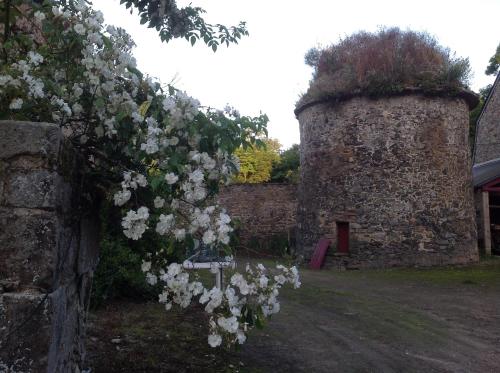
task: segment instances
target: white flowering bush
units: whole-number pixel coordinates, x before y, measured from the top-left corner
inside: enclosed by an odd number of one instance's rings
[[[135,241],[152,234],[160,236],[161,247],[154,247],[146,254],[143,269],[150,284],[160,283],[165,287],[159,299],[168,309],[174,304],[185,308],[196,298],[210,315],[210,346],[219,346],[224,339],[229,344],[243,342],[249,329],[279,310],[278,289],[287,282],[299,286],[297,269],[279,267],[275,276],[268,274],[263,266],[233,274],[227,288],[207,290],[199,281],[192,281],[179,264],[170,262],[173,257],[183,258],[187,251],[209,246],[226,255],[230,255],[231,217],[214,201],[220,185],[227,182],[238,168],[237,160],[232,155],[238,147],[259,143],[258,136],[266,132],[267,117],[263,115],[253,118],[245,117],[229,106],[222,111],[204,107],[197,100],[170,86],[165,86],[140,72],[131,53],[134,44],[124,30],[103,24],[102,13],[92,10],[84,0],[64,1],[44,1],[42,6],[16,6],[17,16],[8,37],[2,42],[3,60],[0,66],[0,118],[58,123],[67,137],[85,158],[86,188],[89,196],[97,188],[106,189],[114,205],[122,210],[121,228],[126,238]]]
[[[277,265],[273,274],[260,263],[253,267],[247,264],[244,273],[234,272],[229,278],[229,284],[222,289],[215,287],[207,290],[199,280],[190,281],[190,275],[184,270],[182,265],[175,263],[170,264],[166,270],[160,269],[158,276],[151,272],[152,267],[151,262],[144,261],[142,268],[151,284],[156,284],[159,280],[163,286],[163,291],[159,296],[159,301],[164,304],[168,311],[175,303],[184,309],[195,299],[204,306],[205,311],[209,314],[209,321],[210,333],[208,337],[208,343],[213,347],[217,347],[225,341],[228,346],[236,343],[243,344],[246,339],[247,332],[256,326],[261,326],[266,318],[280,311],[280,304],[278,300],[279,290],[284,284],[290,284],[295,288],[301,286],[297,267],[288,268],[282,265]]]

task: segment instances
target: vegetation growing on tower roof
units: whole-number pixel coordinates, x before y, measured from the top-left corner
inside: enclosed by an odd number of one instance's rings
[[[437,40],[426,32],[404,31],[398,28],[383,28],[373,33],[362,31],[345,38],[326,48],[311,48],[305,56],[305,63],[313,67],[314,71],[309,90],[300,100],[297,107],[301,107],[308,102],[331,98],[340,99],[356,95],[381,96],[397,94],[416,89],[428,93],[437,93],[454,94],[467,87],[470,74],[469,59],[456,57],[450,50],[438,44]]]

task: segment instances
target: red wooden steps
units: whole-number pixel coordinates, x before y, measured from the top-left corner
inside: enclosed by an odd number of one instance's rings
[[[324,262],[327,250],[330,245],[331,241],[327,239],[323,238],[322,237],[317,244],[310,262],[310,268],[313,269],[320,269],[322,266]]]

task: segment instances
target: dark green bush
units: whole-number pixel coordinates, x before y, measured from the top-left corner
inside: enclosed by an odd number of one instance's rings
[[[122,232],[121,226],[115,222],[122,220],[120,209],[114,206],[109,202],[105,202],[100,210],[101,228],[99,263],[94,276],[91,304],[94,308],[102,305],[105,301],[118,298],[125,298],[134,299],[139,301],[144,300],[156,299],[159,293],[159,289],[146,283],[144,274],[141,270],[142,258],[165,247],[165,243],[159,235],[147,231],[141,240],[135,241],[127,239]]]
[[[273,166],[271,172],[271,182],[288,183],[297,183],[299,180],[300,154],[298,144],[294,144],[288,149],[281,152],[279,156],[279,161],[273,163]]]
[[[239,253],[259,256],[260,255],[278,257],[289,257],[293,251],[293,247],[295,247],[295,241],[293,232],[277,234],[264,238],[255,236],[251,237],[247,245],[248,252],[245,252],[244,246]]]

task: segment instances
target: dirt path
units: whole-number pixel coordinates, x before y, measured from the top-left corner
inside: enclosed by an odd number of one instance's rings
[[[425,271],[412,270],[351,272],[303,271],[303,287],[298,291],[285,291],[282,306],[282,312],[273,319],[266,329],[253,336],[242,352],[242,359],[246,366],[255,367],[264,372],[500,372],[500,267],[497,262],[486,266],[467,269],[445,269]]]
[[[88,335],[89,363],[93,373],[140,372],[238,372],[242,373],[349,372],[500,372],[500,259],[472,267],[457,269],[334,272],[302,270],[302,289],[283,291],[281,312],[261,331],[254,332],[240,352],[231,352],[210,348],[206,342],[207,330],[205,315],[200,306],[186,311],[171,311],[166,313],[158,303],[145,304],[125,302],[113,303],[91,315]]]

